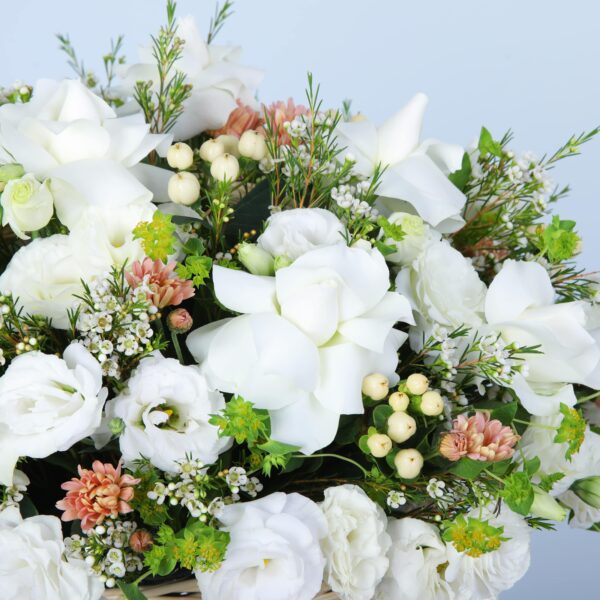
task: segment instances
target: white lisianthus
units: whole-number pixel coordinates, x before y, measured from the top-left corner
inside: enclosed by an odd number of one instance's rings
[[[430,227],[417,215],[401,212],[395,212],[388,217],[388,221],[393,224],[401,226],[404,236],[402,240],[398,241],[387,239],[384,240],[386,244],[396,247],[396,251],[386,256],[386,261],[403,266],[409,266],[423,251],[431,241],[437,241],[441,239],[441,235],[434,229]]]
[[[346,229],[342,222],[330,211],[318,208],[306,209],[300,208],[275,213],[268,218],[266,228],[257,241],[258,245],[275,257],[286,257],[292,261],[309,251],[317,248],[339,244],[345,244],[344,236]]]
[[[321,543],[326,559],[326,581],[331,588],[342,600],[368,600],[372,598],[376,588],[389,567],[386,555],[391,543],[390,537],[386,532],[387,520],[383,509],[371,500],[362,489],[354,485],[343,485],[326,489],[324,493],[324,500],[320,506],[328,525],[328,534]]]
[[[378,251],[335,245],[306,252],[290,266],[278,269],[274,277],[258,276],[217,266],[212,271],[217,299],[230,310],[246,314],[202,327],[187,337],[188,347],[214,387],[224,392],[239,394],[256,406],[270,411],[273,439],[300,446],[306,454],[328,445],[334,439],[341,414],[362,414],[364,410],[361,391],[364,377],[376,371],[389,378],[391,386],[397,383],[397,350],[407,336],[393,328],[397,321],[412,322],[411,310],[407,300],[399,294],[389,291],[389,272],[383,257]],[[301,421],[306,427],[297,427]]]
[[[217,129],[225,125],[230,114],[237,106],[238,100],[247,105],[255,105],[255,91],[263,77],[262,71],[244,66],[238,63],[241,53],[241,48],[232,46],[208,45],[199,31],[195,19],[190,15],[177,20],[177,36],[184,42],[181,57],[177,62],[176,69],[186,75],[186,82],[192,85],[192,95],[184,104],[184,112],[178,119],[172,131],[176,140],[183,140],[191,138],[207,130]],[[122,88],[131,95],[138,80],[159,82],[156,64],[151,47],[140,49],[140,63],[126,66],[122,74]]]
[[[580,498],[572,490],[567,490],[557,498],[573,512],[572,516],[569,522],[569,526],[577,528],[588,529],[600,522],[600,509],[589,505]]]
[[[37,231],[47,225],[52,217],[54,211],[53,198],[49,188],[49,180],[40,183],[32,174],[27,174],[18,179],[13,179],[9,181],[1,194],[2,218],[2,226],[9,225],[15,234],[22,239],[29,239],[25,232]]]
[[[587,330],[586,305],[582,302],[570,302],[555,304],[555,294],[548,272],[538,263],[507,260],[490,285],[485,302],[485,316],[490,327],[499,332],[506,343],[514,343],[520,346],[540,346],[541,354],[523,354],[527,368],[527,376],[515,377],[515,390],[525,409],[533,415],[546,416],[556,412],[561,402],[570,405],[575,404],[575,397],[570,386],[564,384],[581,384],[596,388],[600,387],[600,349],[595,339]]]
[[[469,260],[444,240],[439,241],[431,240],[410,266],[402,269],[396,279],[396,289],[408,298],[411,304],[420,317],[418,321],[426,328],[436,324],[452,329],[462,325],[479,326],[482,321],[486,288]]]
[[[77,255],[69,236],[56,234],[49,237],[36,239],[16,252],[4,272],[0,277],[0,292],[6,294],[10,293],[26,313],[40,315],[52,319],[53,326],[66,330],[69,326],[67,309],[74,308],[78,302],[74,295],[82,293],[81,280],[90,281],[93,276],[101,274],[110,264],[99,272],[85,256]]]
[[[481,512],[476,508],[470,515],[488,521],[494,527],[504,527],[503,536],[510,539],[503,541],[497,550],[485,553],[476,558],[456,550],[452,544],[447,544],[447,557],[448,565],[445,571],[445,578],[453,588],[458,600],[488,600],[496,598],[500,593],[510,588],[525,575],[530,563],[530,529],[525,519],[511,511],[504,505],[498,517],[494,514],[493,509],[483,508]]]
[[[312,600],[318,593],[321,587],[325,562],[319,543],[327,533],[327,525],[319,508],[310,500],[296,493],[287,495],[279,492],[254,501],[225,506],[219,519],[231,536],[224,560],[219,569],[213,572],[195,572],[203,600]]]
[[[372,176],[378,164],[385,168],[377,192],[381,197],[380,206],[394,212],[406,210],[407,205],[412,206],[425,221],[443,233],[458,230],[464,222],[460,214],[466,198],[448,179],[448,174],[461,168],[461,163],[464,151],[460,146],[431,141],[420,142],[421,127],[424,113],[428,100],[424,94],[416,94],[408,104],[379,127],[366,120],[339,123],[336,131],[339,146],[346,148],[356,161],[355,170],[366,177]]]
[[[219,437],[219,429],[208,422],[211,415],[220,411],[225,405],[223,394],[209,389],[204,377],[197,366],[184,366],[176,360],[156,354],[142,360],[128,382],[127,389],[114,399],[108,402],[106,410],[107,418],[120,418],[124,424],[124,430],[119,439],[123,459],[128,463],[144,457],[150,460],[155,467],[168,472],[176,472],[177,462],[190,456],[207,464],[215,462],[219,454],[229,447],[231,439]]]
[[[0,512],[0,585],[3,600],[43,599],[48,600],[99,600],[104,592],[104,586],[100,579],[90,574],[84,561],[64,558],[65,549],[60,520],[54,516],[38,515],[23,519],[17,507],[10,507]]]
[[[451,587],[442,576],[444,566],[447,561],[447,549],[439,534],[439,529],[430,523],[411,518],[389,518],[387,531],[391,539],[391,546],[388,553],[389,567],[385,576],[378,588],[375,596],[376,600],[396,600],[400,598],[404,600],[451,600],[457,597]]]
[[[80,343],[72,343],[64,352],[63,359],[36,351],[32,351],[15,357],[0,380],[0,484],[11,485],[16,463],[19,457],[44,458],[58,451],[68,450],[73,444],[94,433],[100,424],[103,404],[108,392],[102,385],[102,372],[98,361]]]

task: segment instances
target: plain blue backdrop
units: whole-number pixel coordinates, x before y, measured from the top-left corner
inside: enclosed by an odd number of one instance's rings
[[[416,0],[238,0],[234,17],[226,25],[218,40],[243,45],[245,64],[265,69],[266,77],[260,91],[261,101],[303,97],[306,70],[312,71],[327,103],[334,106],[351,97],[354,108],[381,122],[419,90],[431,96],[424,134],[449,142],[470,144],[484,124],[497,135],[510,128],[515,132],[514,149],[540,154],[551,152],[572,135],[600,124],[600,37],[598,33],[600,5],[592,0],[505,0],[501,2]],[[41,0],[0,0],[0,85],[17,80],[34,83],[37,77],[62,77],[69,74],[53,34],[66,31],[88,66],[100,73],[101,55],[108,49],[110,37],[123,32],[130,63],[136,59],[136,49],[165,20],[163,0]],[[558,534],[534,533],[531,569],[524,579],[502,596],[502,600],[522,600],[530,598],[586,600],[599,597],[596,589],[600,535],[562,527]],[[597,183],[600,172],[600,140],[586,146],[583,155],[560,164],[555,171],[556,181],[571,184],[573,194],[559,206],[561,218],[574,218],[585,243],[580,262],[591,270],[600,268],[600,194]],[[194,14],[205,30],[215,5],[209,0],[179,0],[179,15]]]

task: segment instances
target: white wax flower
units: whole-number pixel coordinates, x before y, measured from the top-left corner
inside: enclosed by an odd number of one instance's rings
[[[426,96],[420,93],[415,96],[398,112],[379,127],[366,120],[339,123],[337,130],[338,144],[346,149],[356,160],[355,170],[363,176],[370,177],[378,164],[385,168],[377,192],[382,198],[380,205],[391,212],[404,211],[411,205],[425,221],[442,232],[456,231],[464,223],[461,213],[466,197],[448,179],[448,174],[460,169],[464,150],[459,146],[432,141],[419,142],[423,117],[428,100]]]
[[[224,397],[218,392],[210,390],[204,377],[197,366],[184,366],[176,360],[156,354],[142,360],[128,382],[127,389],[107,404],[106,412],[108,419],[117,417],[123,420],[125,428],[119,439],[120,448],[124,459],[127,463],[145,457],[161,470],[175,472],[178,467],[177,462],[190,456],[207,464],[215,462],[219,454],[230,446],[230,438],[220,438],[218,428],[208,423],[211,415],[217,413],[225,407]]]
[[[326,489],[324,493],[324,500],[320,506],[328,525],[328,533],[321,544],[326,558],[326,580],[332,590],[343,600],[368,600],[373,597],[374,591],[388,569],[387,552],[392,542],[386,531],[387,521],[384,511],[368,497],[362,489],[354,485],[343,485]]]
[[[389,291],[389,271],[379,251],[335,245],[308,251],[289,266],[278,269],[274,277],[259,276],[217,266],[213,270],[213,280],[217,299],[230,310],[245,314],[202,327],[187,337],[188,347],[213,386],[225,392],[238,394],[256,406],[270,410],[273,439],[300,446],[306,454],[325,446],[334,439],[341,414],[362,414],[364,410],[361,391],[363,378],[374,371],[385,375],[393,386],[397,381],[397,350],[407,335],[393,328],[397,321],[412,322],[410,307],[406,299],[399,294]]]
[[[319,544],[327,533],[327,524],[319,508],[310,500],[296,493],[286,494],[279,492],[254,501],[224,506],[219,519],[231,536],[224,560],[219,569],[213,572],[195,572],[203,600],[238,600],[242,598],[257,600],[312,600],[318,593],[321,587],[325,560]]]
[[[10,507],[0,512],[0,585],[3,600],[22,600],[28,598],[50,600],[99,600],[104,592],[104,586],[100,579],[90,574],[87,565],[81,560],[64,558],[65,550],[60,519],[54,516],[38,515],[23,519],[17,507]]]
[[[0,381],[0,484],[10,485],[17,460],[21,457],[44,458],[58,451],[68,450],[73,444],[94,433],[100,424],[103,404],[108,392],[102,386],[102,374],[100,364],[80,343],[72,343],[64,352],[63,359],[36,351],[28,352],[13,359]]]

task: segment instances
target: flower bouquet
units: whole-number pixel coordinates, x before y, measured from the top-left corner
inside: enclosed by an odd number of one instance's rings
[[[555,152],[541,158],[512,151],[510,133],[498,138],[484,128],[471,148],[419,138],[427,98],[420,93],[379,127],[345,103],[340,109],[325,106],[310,75],[305,100],[262,104],[254,98],[262,73],[239,63],[239,49],[215,44],[215,38],[232,10],[230,1],[217,8],[206,37],[168,1],[166,23],[132,65],[124,60],[120,37],[104,57],[105,80],[85,70],[67,36],[58,36],[77,78],[15,85],[0,92],[0,199],[3,227],[0,257],[0,587],[3,599],[96,600],[102,597],[135,600],[190,593],[207,600],[309,600],[313,598],[488,600],[512,586],[528,569],[530,532],[567,519],[574,526],[598,530],[600,513],[600,313],[598,281],[573,262],[581,245],[573,223],[551,212],[567,189],[554,186],[549,171],[598,134],[598,129],[571,138]]]

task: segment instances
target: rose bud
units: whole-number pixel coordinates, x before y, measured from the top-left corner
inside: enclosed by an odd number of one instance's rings
[[[204,160],[208,162],[213,162],[217,158],[225,153],[225,147],[222,142],[211,139],[209,139],[202,144],[199,151],[200,157]]]
[[[373,400],[378,401],[386,397],[389,391],[389,380],[383,374],[377,373],[372,373],[364,378],[362,384],[362,393]]]
[[[129,545],[132,550],[137,553],[142,553],[149,550],[153,543],[153,537],[148,531],[143,529],[139,529],[132,533],[129,539]]]
[[[168,196],[174,203],[182,205],[189,206],[198,200],[200,193],[200,184],[198,178],[190,172],[180,172],[171,176],[168,183]]]
[[[394,412],[389,418],[387,422],[388,429],[387,434],[392,440],[398,443],[402,443],[410,438],[415,433],[417,428],[415,419],[411,416],[404,412]]]
[[[259,161],[266,157],[267,153],[267,146],[263,135],[257,131],[246,131],[240,138],[238,146],[240,155],[254,160]]]
[[[533,485],[534,499],[530,509],[530,514],[537,517],[553,520],[561,522],[565,520],[569,511],[564,507],[552,496],[537,486]]]
[[[381,458],[386,456],[390,451],[392,447],[392,441],[388,435],[382,434],[377,433],[370,436],[367,441],[367,444],[371,453],[374,457]]]
[[[427,390],[429,385],[429,381],[426,376],[421,374],[415,373],[409,376],[406,381],[406,386],[409,392],[414,395],[420,395],[424,394]]]
[[[225,153],[215,159],[212,163],[210,171],[212,176],[219,181],[223,181],[227,180],[231,181],[237,179],[239,172],[239,164],[237,158],[231,154]]]
[[[178,142],[170,146],[167,155],[167,161],[170,166],[175,169],[182,170],[188,169],[193,165],[194,157],[192,148],[189,145],[182,142]]]
[[[424,460],[422,455],[417,449],[405,449],[399,451],[394,458],[394,463],[399,476],[404,479],[413,479],[419,475],[423,466]]]
[[[177,334],[182,334],[188,332],[191,328],[193,324],[193,319],[187,310],[183,308],[179,308],[170,312],[167,318],[167,325],[171,331]]]
[[[255,275],[269,276],[274,274],[274,258],[265,250],[253,243],[244,242],[239,245],[237,253],[238,258],[243,265],[247,268],[249,272]]]
[[[392,393],[388,401],[393,410],[397,412],[402,412],[407,410],[410,401],[408,395],[402,392],[395,391],[397,392]]]

